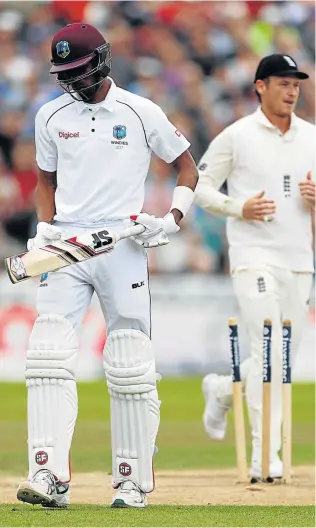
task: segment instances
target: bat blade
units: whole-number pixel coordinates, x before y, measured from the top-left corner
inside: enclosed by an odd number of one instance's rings
[[[41,275],[48,272],[56,271],[60,269],[89,259],[108,252],[112,251],[116,243],[120,240],[142,233],[145,229],[143,225],[134,225],[117,233],[109,232],[106,228],[96,231],[83,233],[77,236],[64,240],[60,240],[42,247],[14,256],[5,259],[5,264],[10,281],[15,284]]]
[[[103,240],[97,238],[100,232],[88,233],[62,241],[58,241],[40,248],[37,248],[25,253],[10,257],[5,259],[5,263],[8,275],[12,283],[18,283],[41,275],[48,272],[55,271],[73,264],[84,261],[96,256],[111,251],[116,242],[115,234],[102,229]]]

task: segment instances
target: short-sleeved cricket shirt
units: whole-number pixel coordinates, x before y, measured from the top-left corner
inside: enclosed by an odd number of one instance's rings
[[[144,200],[144,185],[150,162],[152,151],[169,164],[191,146],[184,137],[170,122],[160,107],[149,100],[118,88],[111,78],[111,87],[104,101],[95,105],[88,105],[83,102],[74,100],[69,94],[65,94],[41,107],[36,117],[35,125],[36,159],[40,169],[51,172],[57,171],[57,188],[55,196],[56,210],[55,220],[62,222],[96,223],[108,219],[124,218],[141,211]]]

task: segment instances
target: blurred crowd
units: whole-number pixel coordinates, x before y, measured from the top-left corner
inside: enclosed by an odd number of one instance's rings
[[[297,114],[307,120],[314,122],[315,1],[231,1],[177,2],[159,1],[67,2],[53,1],[0,2],[0,258],[24,250],[26,238],[34,235],[36,220],[34,209],[34,190],[36,183],[36,172],[34,150],[34,117],[42,104],[62,94],[55,82],[55,77],[49,74],[51,39],[55,32],[68,23],[82,21],[95,25],[111,44],[113,63],[111,75],[117,84],[133,92],[149,98],[161,106],[175,125],[192,142],[191,152],[197,163],[212,139],[227,125],[256,109],[258,104],[253,91],[254,72],[261,57],[274,52],[282,52],[294,57],[302,70],[308,72],[312,77],[302,88]],[[209,215],[194,206],[186,219],[181,230],[168,246],[150,252],[150,268],[152,273],[167,272],[227,273],[227,254],[224,218]],[[170,206],[175,177],[172,167],[153,157],[147,184],[145,211],[157,215],[164,215]]]

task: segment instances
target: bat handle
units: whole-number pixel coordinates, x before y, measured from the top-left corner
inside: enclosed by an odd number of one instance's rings
[[[116,242],[123,239],[128,238],[132,236],[138,235],[144,232],[146,228],[142,225],[135,225],[118,232],[120,233],[115,234],[116,240]]]

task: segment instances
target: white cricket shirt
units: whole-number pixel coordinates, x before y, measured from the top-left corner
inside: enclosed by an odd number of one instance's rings
[[[149,100],[121,89],[110,78],[111,86],[104,102],[94,105],[87,105],[80,101],[74,101],[69,94],[65,94],[41,107],[35,121],[36,160],[40,169],[51,172],[57,171],[57,188],[55,196],[56,210],[55,220],[62,222],[80,223],[84,224],[99,223],[107,219],[125,218],[142,210],[144,199],[144,184],[148,171],[152,151],[169,164],[191,146],[184,137],[168,120],[161,108]]]
[[[299,182],[305,180],[308,171],[312,171],[313,180],[315,175],[315,126],[292,114],[291,127],[284,136],[265,116],[260,107],[256,112],[239,120],[227,128],[215,138],[200,161],[199,168],[199,181],[196,191],[196,203],[206,209],[212,210],[211,200],[207,195],[210,187],[217,189],[227,180],[229,196],[238,201],[240,213],[244,202],[262,190],[266,190],[266,196],[276,202],[276,212],[274,220],[268,223],[243,220],[237,213],[235,218],[228,218],[227,229],[231,269],[244,265],[265,263],[296,271],[313,271],[312,233],[310,209],[300,195]]]

